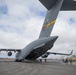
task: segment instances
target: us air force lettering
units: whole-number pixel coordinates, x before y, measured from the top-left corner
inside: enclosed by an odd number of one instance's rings
[[[12,55],[11,51],[15,51],[16,52],[17,50],[16,59],[15,61],[21,61],[25,59],[30,60],[35,60],[39,57],[42,56],[43,58],[48,57],[49,54],[57,54],[64,55],[68,55],[72,54],[72,52],[69,54],[58,53],[50,52],[46,52],[53,47],[56,40],[57,40],[58,36],[50,36],[51,33],[53,28],[56,21],[57,16],[60,10],[62,11],[69,10],[67,11],[72,10],[76,10],[76,2],[72,0],[38,0],[47,8],[47,12],[44,23],[43,24],[40,35],[38,39],[34,41],[29,44],[24,48],[20,50],[21,49],[0,49],[0,51],[9,51],[8,54],[8,56],[11,56]]]

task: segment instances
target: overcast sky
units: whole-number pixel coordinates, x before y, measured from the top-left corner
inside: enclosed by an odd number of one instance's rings
[[[32,41],[38,39],[41,29],[43,23],[45,18],[46,12],[47,11],[45,7],[37,0],[0,0],[0,48],[6,48],[21,49],[23,48]],[[74,52],[72,53],[76,54],[76,11],[60,11],[56,22],[51,35],[54,36],[58,35],[59,37],[55,43],[53,47],[50,51],[55,52],[59,52],[70,53],[71,50],[74,50]],[[0,57],[6,56],[6,53],[2,53],[1,52]],[[14,55],[13,56],[14,58]]]

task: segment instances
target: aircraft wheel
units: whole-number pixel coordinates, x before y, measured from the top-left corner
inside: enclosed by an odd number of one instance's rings
[[[22,62],[22,60],[20,60],[16,59],[15,62]]]

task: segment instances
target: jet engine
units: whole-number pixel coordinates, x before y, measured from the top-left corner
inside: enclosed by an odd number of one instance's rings
[[[43,58],[47,58],[50,53],[51,52],[47,52],[41,56]]]
[[[13,55],[12,54],[12,52],[10,51],[6,54],[9,56]]]

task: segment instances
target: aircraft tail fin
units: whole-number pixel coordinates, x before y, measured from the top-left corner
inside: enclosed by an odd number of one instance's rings
[[[48,0],[41,0],[40,1],[43,5],[44,3],[44,1],[45,1],[45,8],[46,6],[48,10],[47,11],[47,12],[43,26],[40,34],[39,38],[48,37],[49,37],[52,31],[54,25],[56,21],[57,16],[59,12],[63,2],[63,0],[57,0],[54,5],[53,4],[51,9],[50,7],[50,3],[51,0],[48,1],[50,2],[47,2]]]

